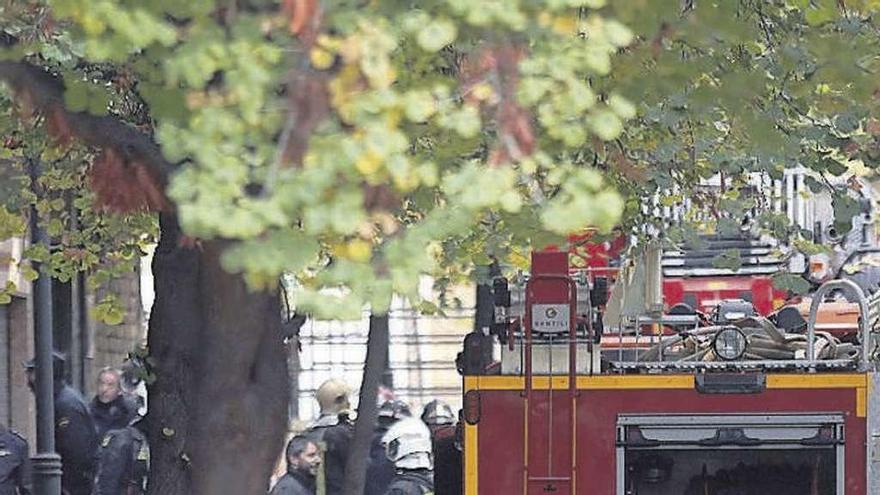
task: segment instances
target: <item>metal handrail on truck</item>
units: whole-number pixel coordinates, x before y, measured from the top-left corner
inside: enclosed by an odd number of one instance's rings
[[[822,302],[823,297],[833,290],[838,289],[851,291],[856,297],[860,308],[859,337],[861,344],[860,362],[859,371],[869,371],[870,359],[869,355],[872,329],[869,318],[869,304],[862,289],[855,283],[849,280],[838,279],[826,282],[813,294],[807,326],[807,361],[811,362],[815,361],[815,328],[819,307]]]

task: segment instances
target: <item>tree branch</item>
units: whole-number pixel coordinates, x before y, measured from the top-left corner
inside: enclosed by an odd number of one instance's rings
[[[158,145],[148,136],[114,116],[98,116],[83,112],[71,112],[64,105],[64,92],[65,88],[63,80],[41,68],[26,62],[0,61],[0,81],[5,81],[13,90],[25,105],[48,116],[55,115],[63,120],[72,136],[78,139],[88,146],[103,149],[112,149],[128,163],[141,163],[149,167],[160,176],[163,188],[174,166],[164,158]]]

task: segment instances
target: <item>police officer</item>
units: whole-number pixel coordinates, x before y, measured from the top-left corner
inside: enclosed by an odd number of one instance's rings
[[[145,436],[141,429],[141,418],[137,416],[133,422],[122,429],[112,429],[105,434],[101,442],[98,455],[98,465],[93,495],[141,495],[146,493],[146,486],[149,469],[149,447]]]
[[[384,495],[424,495],[433,493],[433,476],[430,432],[427,427],[421,420],[414,418],[407,418],[399,421],[393,425],[383,437],[383,441],[388,459],[394,463],[396,471],[395,476]]]
[[[8,428],[4,425],[0,425],[0,495],[28,495],[32,494],[31,479],[31,468],[27,441],[16,432]]]
[[[462,454],[456,443],[456,417],[450,405],[440,400],[434,400],[425,405],[421,417],[422,421],[426,424],[431,432],[434,464],[434,481],[435,495],[461,495],[463,482],[462,469]]]
[[[314,495],[316,491],[316,477],[320,468],[321,460],[318,447],[313,441],[303,436],[295,436],[288,443],[285,454],[287,465],[287,473],[281,477],[271,491],[269,495]]]
[[[323,479],[326,495],[336,495],[342,493],[345,477],[345,469],[351,440],[353,432],[353,426],[349,418],[350,410],[349,396],[352,390],[344,381],[336,379],[329,379],[320,386],[316,393],[316,399],[320,408],[320,416],[308,429],[306,436],[315,442],[323,452]]]
[[[122,393],[121,381],[122,373],[114,368],[106,367],[99,372],[97,380],[97,393],[89,405],[89,409],[95,424],[98,438],[103,439],[107,431],[126,428],[137,416],[138,405]]]
[[[94,423],[84,399],[77,391],[65,383],[65,359],[59,352],[53,352],[54,401],[55,415],[55,439],[56,449],[61,458],[62,466],[62,491],[70,495],[90,495],[92,491],[98,442]],[[25,363],[29,387],[34,391],[35,383],[35,359]]]
[[[402,419],[412,416],[409,406],[403,401],[392,399],[383,401],[378,408],[377,425],[371,445],[364,494],[369,495],[382,495],[390,484],[395,474],[394,464],[386,456],[382,438],[392,425]]]

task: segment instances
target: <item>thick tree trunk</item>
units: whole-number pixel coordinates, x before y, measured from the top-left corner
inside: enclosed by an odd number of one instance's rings
[[[389,320],[387,314],[381,316],[371,315],[365,364],[359,397],[358,414],[355,423],[355,429],[346,466],[346,481],[343,491],[345,495],[363,495],[367,463],[371,442],[377,423],[377,389],[385,369],[389,338]]]
[[[218,260],[225,244],[221,241],[204,242],[199,248],[180,247],[180,230],[171,215],[161,217],[161,238],[153,262],[156,297],[151,315],[148,339],[151,367],[156,380],[149,388],[148,436],[151,446],[151,475],[149,489],[150,495],[265,495],[272,466],[281,451],[286,427],[288,397],[286,355],[280,332],[280,311],[276,292],[251,293],[239,277],[224,272]]]

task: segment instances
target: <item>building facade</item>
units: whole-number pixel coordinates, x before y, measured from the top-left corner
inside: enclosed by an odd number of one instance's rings
[[[461,303],[458,307],[443,310],[444,315],[422,315],[405,300],[396,297],[389,312],[389,367],[395,397],[408,403],[416,416],[420,413],[424,404],[436,398],[449,402],[456,411],[461,406],[461,378],[456,370],[455,361],[457,353],[462,350],[463,337],[473,329],[474,299],[473,288],[465,287],[456,290],[454,294]],[[322,321],[308,320],[301,329],[299,339],[301,350],[292,362],[291,370],[294,401],[291,408],[291,418],[307,421],[317,416],[318,406],[314,399],[314,391],[328,378],[342,378],[357,391],[360,387],[365,359],[370,315],[366,313],[359,321]],[[430,283],[426,281],[423,295],[430,296]],[[297,353],[297,345],[291,345],[291,353]],[[352,399],[356,408],[356,393]]]
[[[53,280],[53,346],[68,358],[68,381],[88,399],[95,393],[97,372],[105,366],[120,366],[131,350],[144,341],[146,333],[142,308],[139,269],[134,271],[110,283],[108,287],[93,291],[86,289],[85,274],[66,282]],[[28,388],[22,364],[34,356],[34,318],[31,282],[24,278],[18,265],[25,247],[25,241],[19,237],[0,242],[0,285],[15,284],[16,289],[11,301],[0,305],[0,421],[22,433],[34,444],[35,432],[35,407],[33,395]],[[116,293],[125,308],[125,320],[119,325],[108,326],[93,319],[90,308],[108,292]]]

